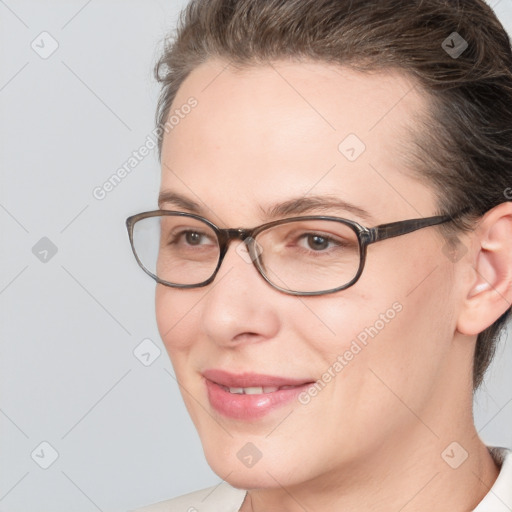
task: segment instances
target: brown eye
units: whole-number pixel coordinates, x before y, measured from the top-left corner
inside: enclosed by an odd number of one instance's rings
[[[189,231],[185,233],[185,239],[188,244],[193,245],[200,245],[201,239],[203,235],[197,232],[196,232]]]
[[[310,235],[308,236],[307,237],[307,243],[309,247],[310,248],[314,250],[323,250],[329,247],[329,241],[327,238],[317,235]]]

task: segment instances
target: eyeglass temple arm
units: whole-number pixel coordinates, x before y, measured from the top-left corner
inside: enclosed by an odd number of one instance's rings
[[[436,216],[425,218],[414,219],[383,224],[369,229],[369,243],[371,243],[409,233],[427,227],[440,224],[451,221],[469,211],[469,207],[468,206],[455,214],[449,215]]]
[[[413,219],[406,221],[401,221],[384,224],[369,229],[370,235],[370,239],[369,243],[371,243],[406,234],[428,226],[437,225],[452,219],[451,217],[439,216],[423,219]]]

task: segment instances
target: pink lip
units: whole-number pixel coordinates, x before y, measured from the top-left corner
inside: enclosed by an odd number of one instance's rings
[[[259,418],[293,400],[313,382],[310,380],[286,378],[252,373],[234,374],[219,369],[212,369],[203,371],[209,400],[212,407],[218,412],[233,419],[250,420]],[[281,387],[283,386],[295,386],[288,389],[281,389],[273,392],[258,394],[234,394],[224,388],[229,387]]]

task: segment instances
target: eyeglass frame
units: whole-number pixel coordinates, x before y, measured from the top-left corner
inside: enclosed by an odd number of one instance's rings
[[[346,289],[355,284],[361,276],[366,263],[367,247],[374,243],[413,232],[428,227],[442,224],[451,221],[469,211],[469,206],[451,215],[439,215],[423,218],[418,218],[381,224],[370,228],[366,227],[355,221],[335,216],[311,215],[285,218],[270,222],[251,228],[220,228],[206,218],[192,213],[172,210],[156,210],[144,212],[130,216],[126,220],[126,225],[133,254],[141,268],[158,283],[172,288],[187,289],[204,287],[213,282],[220,268],[232,240],[240,240],[245,243],[253,264],[259,273],[270,286],[286,294],[298,296],[314,296],[330,294]],[[357,236],[359,248],[359,268],[353,279],[347,283],[339,287],[323,291],[309,292],[299,292],[283,288],[272,282],[265,273],[260,260],[260,256],[255,249],[256,236],[260,233],[271,228],[279,225],[302,220],[323,220],[339,222],[351,228]],[[216,233],[219,250],[219,257],[217,265],[211,276],[206,280],[197,284],[177,284],[166,281],[153,274],[143,265],[138,256],[133,241],[133,230],[136,223],[140,220],[158,216],[183,216],[203,222]]]

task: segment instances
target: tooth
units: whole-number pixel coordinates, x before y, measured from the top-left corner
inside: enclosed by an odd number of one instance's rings
[[[262,394],[263,392],[263,388],[261,387],[248,387],[244,388],[244,393],[247,394]]]
[[[276,386],[265,386],[261,387],[249,387],[245,388],[239,387],[225,387],[226,390],[233,394],[258,394],[275,392],[281,389],[293,388],[294,386],[274,387]]]

